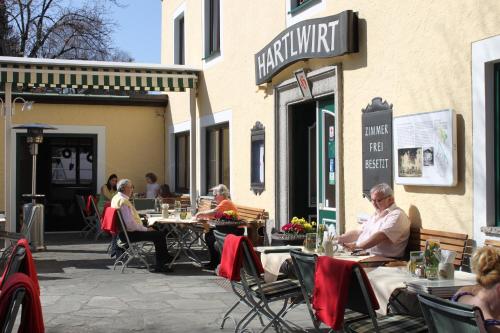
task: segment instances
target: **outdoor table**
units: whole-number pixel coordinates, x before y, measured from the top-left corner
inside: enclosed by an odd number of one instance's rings
[[[477,284],[475,275],[470,273],[459,271],[455,271],[455,280],[430,280],[414,277],[409,274],[406,267],[379,267],[372,270],[367,270],[367,275],[369,279],[380,306],[380,309],[376,311],[383,315],[387,314],[387,307],[391,294],[398,288],[406,288],[406,283],[418,281],[425,283],[427,281],[431,284],[435,285],[435,290],[439,290],[441,288],[453,288],[457,291],[460,287],[473,285]],[[418,301],[415,295],[415,301],[418,302]]]
[[[261,260],[264,270],[264,281],[269,282],[276,281],[278,277],[280,268],[284,261],[290,258],[289,250],[294,249],[304,249],[300,246],[264,246],[262,247],[256,247],[255,250],[261,253]],[[364,267],[377,267],[396,260],[393,259],[374,255],[356,256],[343,252],[336,252],[333,258],[359,262]],[[317,254],[321,256],[325,254]]]
[[[152,226],[156,224],[160,230],[166,229],[166,239],[172,238],[174,241],[171,247],[176,247],[176,251],[171,262],[168,266],[171,268],[176,262],[182,253],[192,261],[202,265],[201,261],[192,249],[193,244],[201,237],[200,231],[195,228],[197,226],[201,226],[205,223],[194,218],[188,219],[182,219],[177,216],[172,216],[165,218],[158,216],[147,215],[148,219],[148,226]],[[194,239],[190,236],[195,236]]]

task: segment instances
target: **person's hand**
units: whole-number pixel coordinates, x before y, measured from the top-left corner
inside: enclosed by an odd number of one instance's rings
[[[350,251],[354,251],[356,248],[356,242],[352,242],[348,243],[344,243],[343,246],[345,250]]]

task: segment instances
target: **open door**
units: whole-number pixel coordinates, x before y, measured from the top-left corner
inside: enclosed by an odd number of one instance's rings
[[[327,99],[321,100],[317,102],[317,204],[317,212],[318,224],[335,225],[338,234],[339,230],[339,226],[337,222],[337,167],[339,164],[337,153],[337,126],[334,102],[334,97],[332,96]]]

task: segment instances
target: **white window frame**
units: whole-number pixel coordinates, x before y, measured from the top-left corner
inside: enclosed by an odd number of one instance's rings
[[[318,0],[318,2],[309,6],[305,8],[294,14],[291,13],[291,0],[286,0],[286,20],[287,28],[294,24],[310,18],[315,15],[326,9],[326,0]]]
[[[478,246],[482,245],[486,239],[491,238],[481,231],[482,227],[495,226],[495,189],[493,180],[495,176],[494,171],[494,92],[493,82],[494,64],[500,61],[500,35],[488,38],[472,43],[472,100],[473,122],[473,178],[474,182],[473,193],[473,237],[476,241]]]
[[[226,110],[224,111],[218,112],[211,115],[204,116],[200,118],[200,162],[202,166],[205,166],[207,162],[207,158],[206,145],[207,140],[206,138],[207,128],[218,125],[224,123],[228,123],[229,129],[229,146],[230,162],[234,155],[233,152],[233,144],[232,146],[233,139],[232,116],[232,110]],[[205,191],[207,185],[206,180],[207,167],[200,167],[200,191]],[[234,168],[233,163],[230,163],[230,184],[225,184],[232,191],[232,184],[234,180]],[[203,193],[202,195],[207,195],[207,193]],[[233,201],[235,199],[232,195]]]
[[[175,155],[175,134],[183,132],[189,132],[190,137],[191,139],[191,120],[183,122],[170,126],[168,130],[169,134],[169,149],[168,153],[169,157],[169,172],[170,186],[173,191],[175,191],[176,178],[175,171],[176,156]],[[190,168],[196,167],[197,166],[190,165]],[[188,147],[190,150],[190,144],[188,141]],[[190,183],[190,187],[194,186]]]
[[[178,56],[177,51],[179,46],[178,23],[179,19],[184,17],[184,64],[186,64],[187,54],[187,45],[186,38],[187,34],[186,13],[186,2],[184,2],[173,12],[172,27],[172,38],[173,44],[172,51],[173,49],[172,58],[174,64],[179,64],[177,58]]]
[[[224,29],[223,0],[219,0],[219,19],[220,29],[219,52],[206,57],[205,52],[206,48],[207,38],[207,29],[209,32],[208,26],[209,22],[207,22],[208,12],[209,0],[203,0],[202,26],[203,27],[202,46],[203,69],[207,69],[218,63],[223,60],[224,38]]]

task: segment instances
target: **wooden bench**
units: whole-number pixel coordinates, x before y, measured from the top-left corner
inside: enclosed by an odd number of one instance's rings
[[[457,254],[454,262],[455,268],[460,268],[462,265],[467,244],[468,239],[468,235],[466,234],[448,232],[426,229],[418,229],[412,228],[410,234],[407,250],[410,251],[425,251],[426,240],[432,239],[439,240],[440,242],[441,249],[455,251]]]
[[[174,208],[175,201],[180,201],[181,203],[181,207],[184,208],[189,208],[191,204],[190,198],[187,196],[182,196],[178,197],[170,197],[162,198],[162,202],[165,203],[169,204],[169,208],[172,209]]]
[[[494,247],[498,249],[500,249],[500,241],[490,239],[486,239],[488,240],[485,240],[485,246],[490,246]]]
[[[263,245],[264,241],[264,237],[259,235],[259,230],[265,229],[266,223],[269,218],[269,214],[264,210],[266,209],[249,207],[248,206],[236,205],[238,212],[239,217],[246,222],[247,231],[247,235],[252,242],[254,246],[259,246]]]
[[[215,203],[211,197],[199,197],[198,199],[197,206],[198,212],[203,212],[215,208]]]

